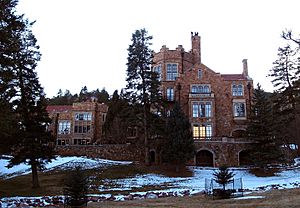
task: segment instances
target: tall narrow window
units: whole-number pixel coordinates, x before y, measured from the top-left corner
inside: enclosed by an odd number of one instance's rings
[[[205,117],[209,117],[207,118],[211,117],[211,103],[209,102],[208,101],[205,105]]]
[[[199,130],[199,125],[195,124],[193,126],[193,138],[196,139],[200,137]]]
[[[168,101],[174,101],[174,89],[172,88],[167,88],[167,91],[166,96]]]
[[[177,64],[167,64],[167,73],[166,80],[169,81],[175,81],[178,76],[178,73]]]
[[[205,138],[206,136],[206,127],[203,123],[200,127],[200,138]]]
[[[156,65],[158,66],[154,66],[153,71],[157,73],[158,79],[160,81],[162,77],[161,69],[161,65]]]
[[[197,118],[199,114],[199,112],[198,103],[193,103],[192,105],[192,109],[193,113],[192,113],[194,118]]]
[[[202,74],[202,69],[198,69],[198,79],[202,79],[203,73]]]

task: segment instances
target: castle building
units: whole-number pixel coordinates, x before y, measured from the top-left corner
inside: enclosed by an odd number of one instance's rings
[[[163,96],[169,103],[171,107],[175,101],[179,102],[183,110],[188,117],[192,126],[193,135],[197,150],[197,154],[195,157],[195,165],[203,165],[216,166],[222,163],[229,163],[232,165],[240,165],[239,159],[242,147],[234,153],[236,155],[225,155],[223,153],[230,150],[227,148],[237,148],[228,145],[234,143],[248,143],[243,138],[247,125],[247,121],[250,111],[253,81],[248,74],[247,59],[242,60],[241,74],[221,74],[214,71],[201,62],[201,40],[198,33],[192,33],[191,37],[192,49],[187,53],[180,44],[175,50],[171,50],[163,45],[159,52],[154,54],[153,65],[153,70],[159,74],[159,78],[161,82],[161,88]],[[226,159],[232,157],[231,162],[227,162],[221,159],[224,155]]]
[[[57,145],[85,145],[92,144],[101,140],[102,135],[102,129],[105,121],[108,108],[107,104],[103,104],[98,103],[94,100],[84,102],[74,103],[71,105],[51,105],[47,106],[47,112],[49,113],[49,117],[52,119],[52,123],[49,128],[57,139],[56,142]]]

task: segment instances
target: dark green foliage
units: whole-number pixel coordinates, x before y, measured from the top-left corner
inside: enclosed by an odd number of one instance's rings
[[[226,189],[226,185],[232,182],[233,178],[235,174],[231,171],[227,168],[229,167],[223,165],[219,167],[218,171],[217,171],[213,173],[214,179],[218,184],[222,185],[224,191]]]
[[[65,90],[64,94],[61,89],[60,89],[57,94],[58,95],[50,99],[48,99],[48,104],[51,105],[71,105],[75,102],[78,101],[78,96],[76,95],[72,95],[69,90]]]
[[[151,125],[150,115],[151,113],[150,111],[151,107],[157,106],[159,102],[161,95],[159,89],[160,84],[157,78],[157,74],[152,71],[151,67],[153,56],[153,52],[150,48],[151,44],[152,36],[148,36],[148,32],[144,29],[136,30],[132,35],[131,44],[128,49],[127,75],[126,79],[127,83],[126,88],[126,97],[131,104],[141,106],[143,110],[141,114],[144,139],[145,151],[145,162],[148,166],[149,162],[149,155],[148,157],[149,149],[148,144],[149,132],[148,130]]]
[[[142,105],[149,103],[150,97],[151,76],[152,72],[151,67],[153,56],[153,51],[149,48],[152,44],[150,41],[152,40],[152,36],[148,36],[148,32],[144,29],[136,30],[132,35],[132,40],[131,38],[132,43],[128,48],[127,76],[126,80],[127,82],[126,90],[126,94],[129,100],[133,103],[142,103]]]
[[[136,113],[134,107],[130,106],[126,100],[121,96],[119,95],[117,89],[113,94],[113,95],[108,105],[109,105],[105,123],[104,123],[105,141],[107,143],[126,143],[126,134],[128,127],[134,127],[138,126],[136,116],[141,113]]]
[[[269,76],[273,78],[272,82],[276,90],[273,97],[274,107],[273,113],[275,118],[276,118],[274,126],[274,133],[277,139],[282,141],[286,144],[296,144],[300,145],[299,121],[300,113],[299,101],[300,89],[299,85],[300,73],[299,39],[294,38],[291,31],[283,32],[282,37],[288,41],[288,44],[284,47],[280,47],[278,50],[278,59],[273,63],[273,67],[270,71]],[[297,44],[293,47],[291,43]],[[300,154],[300,150],[298,147],[298,154]]]
[[[163,161],[173,164],[178,165],[183,164],[194,156],[194,142],[192,136],[191,126],[189,121],[181,109],[179,104],[175,102],[174,108],[170,111],[170,116],[166,118],[166,124],[164,138],[165,136],[165,142],[163,148]]]
[[[39,187],[38,175],[37,172],[39,168],[42,168],[45,163],[50,161],[53,157],[53,148],[49,144],[54,140],[50,132],[46,132],[46,128],[50,121],[46,109],[45,95],[37,77],[35,69],[41,56],[37,42],[31,30],[31,26],[35,23],[30,22],[21,15],[17,15],[15,9],[18,1],[9,0],[5,0],[0,2],[0,14],[1,18],[0,31],[1,31],[0,38],[1,43],[0,48],[0,62],[1,66],[0,70],[1,76],[0,82],[1,88],[1,103],[6,107],[3,113],[9,116],[7,125],[2,127],[5,129],[14,129],[11,134],[5,135],[11,138],[13,149],[12,153],[13,157],[10,162],[9,167],[22,163],[26,163],[31,165],[33,183],[33,187]]]
[[[251,113],[247,129],[248,138],[255,142],[252,148],[249,152],[251,156],[249,159],[252,161],[253,165],[263,168],[272,163],[281,162],[282,160],[282,153],[280,147],[282,143],[278,141],[274,135],[274,127],[276,122],[273,116],[273,108],[270,97],[261,87],[258,83],[256,90],[254,88]]]
[[[108,104],[109,102],[109,96],[108,92],[107,92],[104,87],[100,92],[99,89],[97,89],[92,91],[88,91],[87,87],[86,86],[82,88],[79,94],[79,96],[76,94],[72,95],[69,90],[67,90],[63,93],[61,89],[58,91],[57,96],[53,97],[50,99],[48,99],[48,104],[51,105],[71,105],[75,102],[89,101],[92,98],[96,98],[97,100],[97,102],[102,103]]]
[[[81,168],[82,167],[77,166],[74,170],[70,172],[67,176],[64,183],[64,194],[66,197],[66,204],[70,206],[79,206],[86,205],[87,203],[87,194],[89,186],[89,181],[88,177]]]

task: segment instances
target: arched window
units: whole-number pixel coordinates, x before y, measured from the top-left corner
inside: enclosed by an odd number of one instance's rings
[[[198,86],[198,93],[203,93],[203,86],[199,85],[201,86]]]
[[[210,89],[209,86],[205,85],[204,88],[204,93],[210,93]]]
[[[192,93],[197,93],[197,87],[196,86],[192,86]]]

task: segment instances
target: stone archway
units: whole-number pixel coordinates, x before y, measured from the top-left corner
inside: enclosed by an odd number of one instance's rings
[[[243,150],[239,152],[239,166],[248,166],[252,164],[251,159],[250,161],[251,154],[250,156],[249,150]]]
[[[196,154],[196,166],[203,166],[210,167],[214,167],[214,156],[212,152],[208,150],[203,149],[199,151]]]

